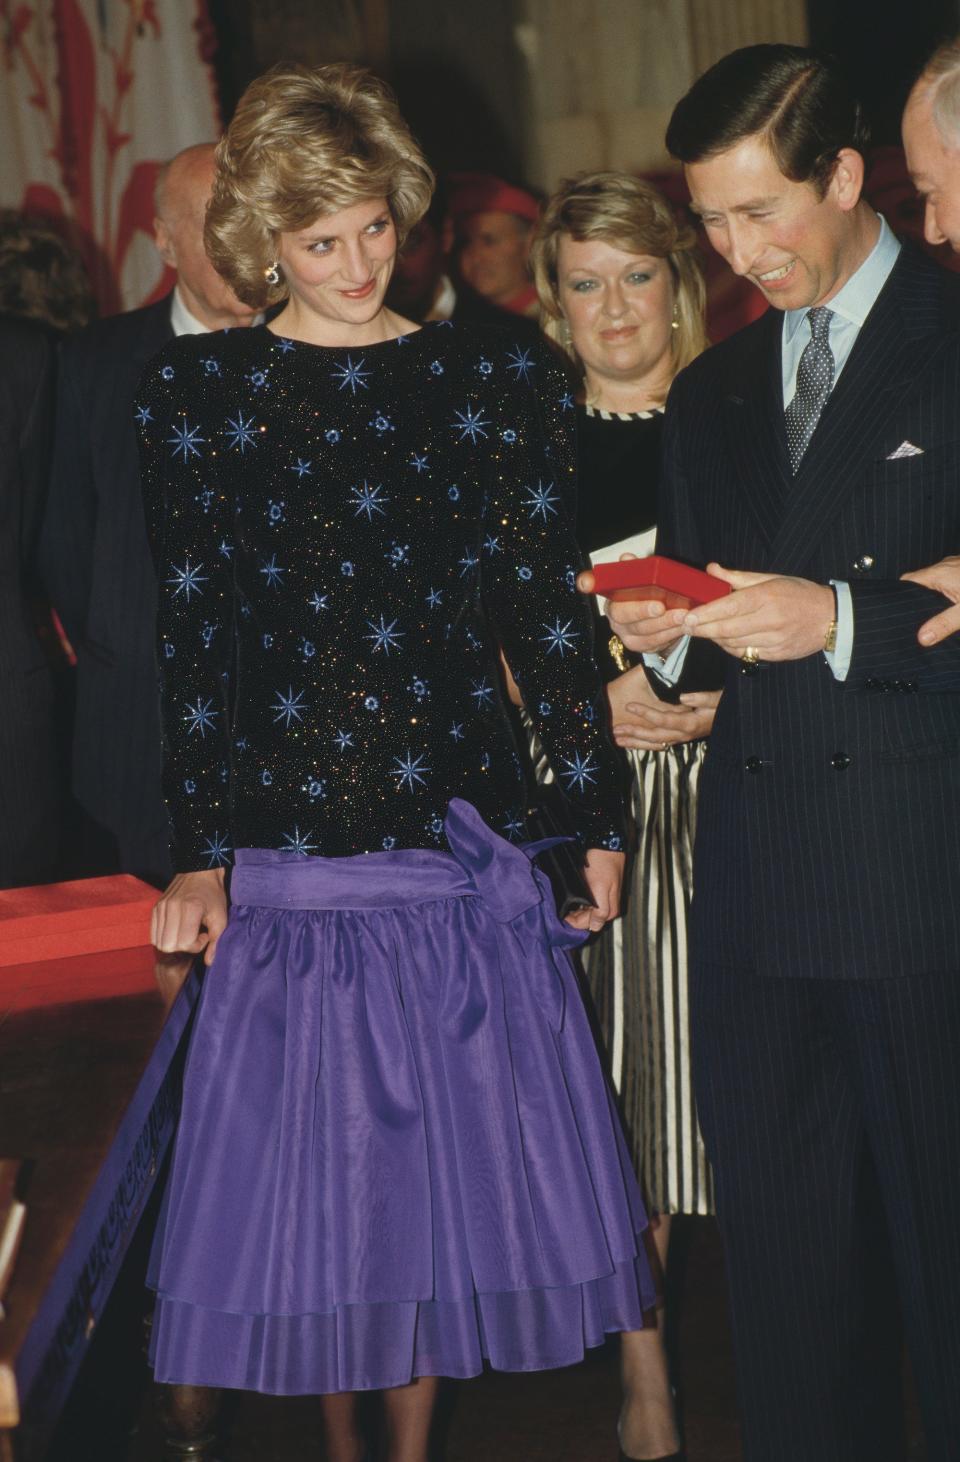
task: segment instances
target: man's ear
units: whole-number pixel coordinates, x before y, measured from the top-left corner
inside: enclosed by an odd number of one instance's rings
[[[851,148],[843,148],[838,154],[831,179],[830,188],[839,207],[844,211],[851,211],[860,200],[864,180],[865,168],[864,159],[859,152]]]
[[[177,259],[172,236],[168,227],[162,218],[156,216],[153,221],[154,241],[161,258],[166,264],[175,269],[177,268]]]

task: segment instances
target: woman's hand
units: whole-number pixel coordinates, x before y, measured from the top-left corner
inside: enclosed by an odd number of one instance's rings
[[[218,940],[227,925],[227,905],[223,868],[176,875],[154,908],[151,925],[151,941],[161,953],[204,953],[204,963],[209,967],[214,957]]]
[[[608,685],[607,692],[611,715],[611,729],[616,744],[627,749],[656,750],[709,735],[721,692],[691,692],[683,695],[678,705],[659,700],[650,686],[643,667],[639,666],[626,672]]]
[[[625,854],[608,850],[594,848],[588,850],[583,873],[596,907],[581,909],[566,916],[566,920],[571,926],[596,932],[619,914],[620,894],[625,864]]]

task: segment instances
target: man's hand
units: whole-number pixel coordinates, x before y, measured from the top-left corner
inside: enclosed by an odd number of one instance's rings
[[[605,601],[602,610],[613,630],[628,649],[635,653],[649,653],[668,654],[683,636],[682,624],[686,613],[684,609],[666,610],[658,599],[631,600]],[[577,576],[577,588],[584,594],[593,593],[595,580],[592,572],[586,569]],[[620,555],[621,561],[632,559],[637,555],[626,553]]]
[[[584,908],[567,915],[566,920],[572,927],[597,932],[609,921],[618,916],[622,881],[625,864],[625,854],[608,850],[594,848],[588,850],[584,870],[584,877],[596,907]]]
[[[835,616],[835,596],[831,587],[799,578],[734,571],[711,562],[706,571],[730,584],[734,593],[688,611],[683,623],[684,633],[712,640],[728,653],[740,657],[748,647],[755,649],[764,661],[784,661],[800,659],[823,650],[828,629]]]
[[[208,967],[213,960],[218,940],[227,925],[227,906],[223,869],[177,874],[154,908],[151,926],[151,941],[160,952],[167,954],[180,952],[194,954],[204,951],[204,962]]]
[[[920,626],[917,637],[920,644],[926,647],[934,645],[960,630],[960,556],[950,556],[929,567],[903,574],[902,578],[938,592],[951,601],[954,607],[943,610]]]
[[[606,687],[611,714],[611,729],[616,744],[624,748],[640,750],[656,750],[687,741],[698,739],[709,734],[721,692],[695,692],[681,696],[681,704],[670,704],[659,699],[652,690],[642,667],[636,667],[616,678]]]

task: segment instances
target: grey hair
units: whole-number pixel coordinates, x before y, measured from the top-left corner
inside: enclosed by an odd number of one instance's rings
[[[933,120],[943,142],[950,148],[960,148],[960,36],[939,46],[924,66],[920,79],[920,85],[930,100]]]

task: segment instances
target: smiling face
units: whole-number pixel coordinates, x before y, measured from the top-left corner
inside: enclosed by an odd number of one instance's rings
[[[370,343],[383,337],[378,322],[397,251],[397,233],[386,199],[373,199],[319,217],[308,228],[280,235],[279,265],[289,290],[289,302],[283,313],[283,331],[320,344]]]
[[[557,298],[571,333],[571,342],[585,369],[588,400],[596,398],[606,382],[633,383],[647,388],[651,395],[665,395],[672,372],[671,346],[674,288],[669,264],[665,259],[637,253],[604,239],[579,241],[563,232],[557,242]]]
[[[913,90],[904,113],[902,128],[903,141],[909,173],[922,201],[924,210],[924,236],[928,243],[936,245],[947,242],[954,251],[960,253],[960,148],[947,146],[934,122],[929,91],[921,85]]]
[[[785,178],[763,137],[754,134],[728,150],[684,167],[694,210],[701,218],[711,243],[737,273],[757,286],[772,306],[785,310],[821,305],[831,299],[863,261],[872,243],[863,217],[873,217],[859,201],[864,167],[858,153],[846,148],[840,152],[831,180],[822,199],[812,185]]]

